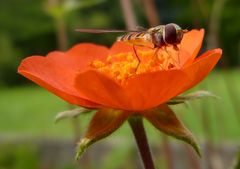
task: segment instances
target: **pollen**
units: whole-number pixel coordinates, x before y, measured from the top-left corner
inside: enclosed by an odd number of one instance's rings
[[[91,66],[98,69],[104,67],[106,64],[104,62],[97,60],[95,60],[95,61],[91,63]]]
[[[92,61],[90,65],[93,69],[97,69],[100,72],[106,74],[120,83],[124,83],[127,79],[137,75],[147,73],[159,71],[165,71],[171,69],[175,69],[179,68],[179,64],[178,59],[176,52],[168,51],[164,49],[157,50],[152,49],[150,50],[137,50],[137,53],[132,52],[124,53],[120,53],[108,56],[105,61],[96,60]]]

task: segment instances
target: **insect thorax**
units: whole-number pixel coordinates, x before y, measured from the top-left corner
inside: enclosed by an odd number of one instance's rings
[[[164,40],[164,30],[165,26],[164,25],[160,25],[149,29],[148,32],[151,34],[152,42],[153,43],[155,47],[159,47],[167,45],[166,44]]]

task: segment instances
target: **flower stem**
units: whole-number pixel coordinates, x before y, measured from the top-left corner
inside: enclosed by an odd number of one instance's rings
[[[129,120],[128,120],[132,130],[135,137],[136,142],[142,159],[145,169],[155,169],[153,162],[152,157],[148,143],[148,142],[145,131],[143,124],[143,122],[142,117],[136,116],[132,117],[130,117]]]

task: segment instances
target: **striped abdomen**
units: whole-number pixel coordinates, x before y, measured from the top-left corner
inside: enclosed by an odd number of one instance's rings
[[[126,42],[134,45],[143,46],[148,46],[152,47],[152,40],[151,35],[147,32],[132,32],[127,34],[126,34],[118,38],[117,40],[120,41]]]

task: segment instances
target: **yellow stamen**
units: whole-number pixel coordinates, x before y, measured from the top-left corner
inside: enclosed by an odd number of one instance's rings
[[[96,69],[101,72],[106,74],[113,78],[118,82],[122,83],[128,78],[137,74],[140,74],[152,72],[166,70],[179,68],[179,66],[176,62],[175,57],[176,59],[176,54],[171,51],[164,51],[164,49],[160,49],[157,54],[156,54],[154,50],[147,50],[143,51],[139,50],[137,51],[137,55],[141,61],[138,67],[138,61],[134,53],[128,52],[130,53],[119,53],[114,55],[110,55],[107,57],[105,62],[97,60],[92,61],[91,66],[92,68]]]

